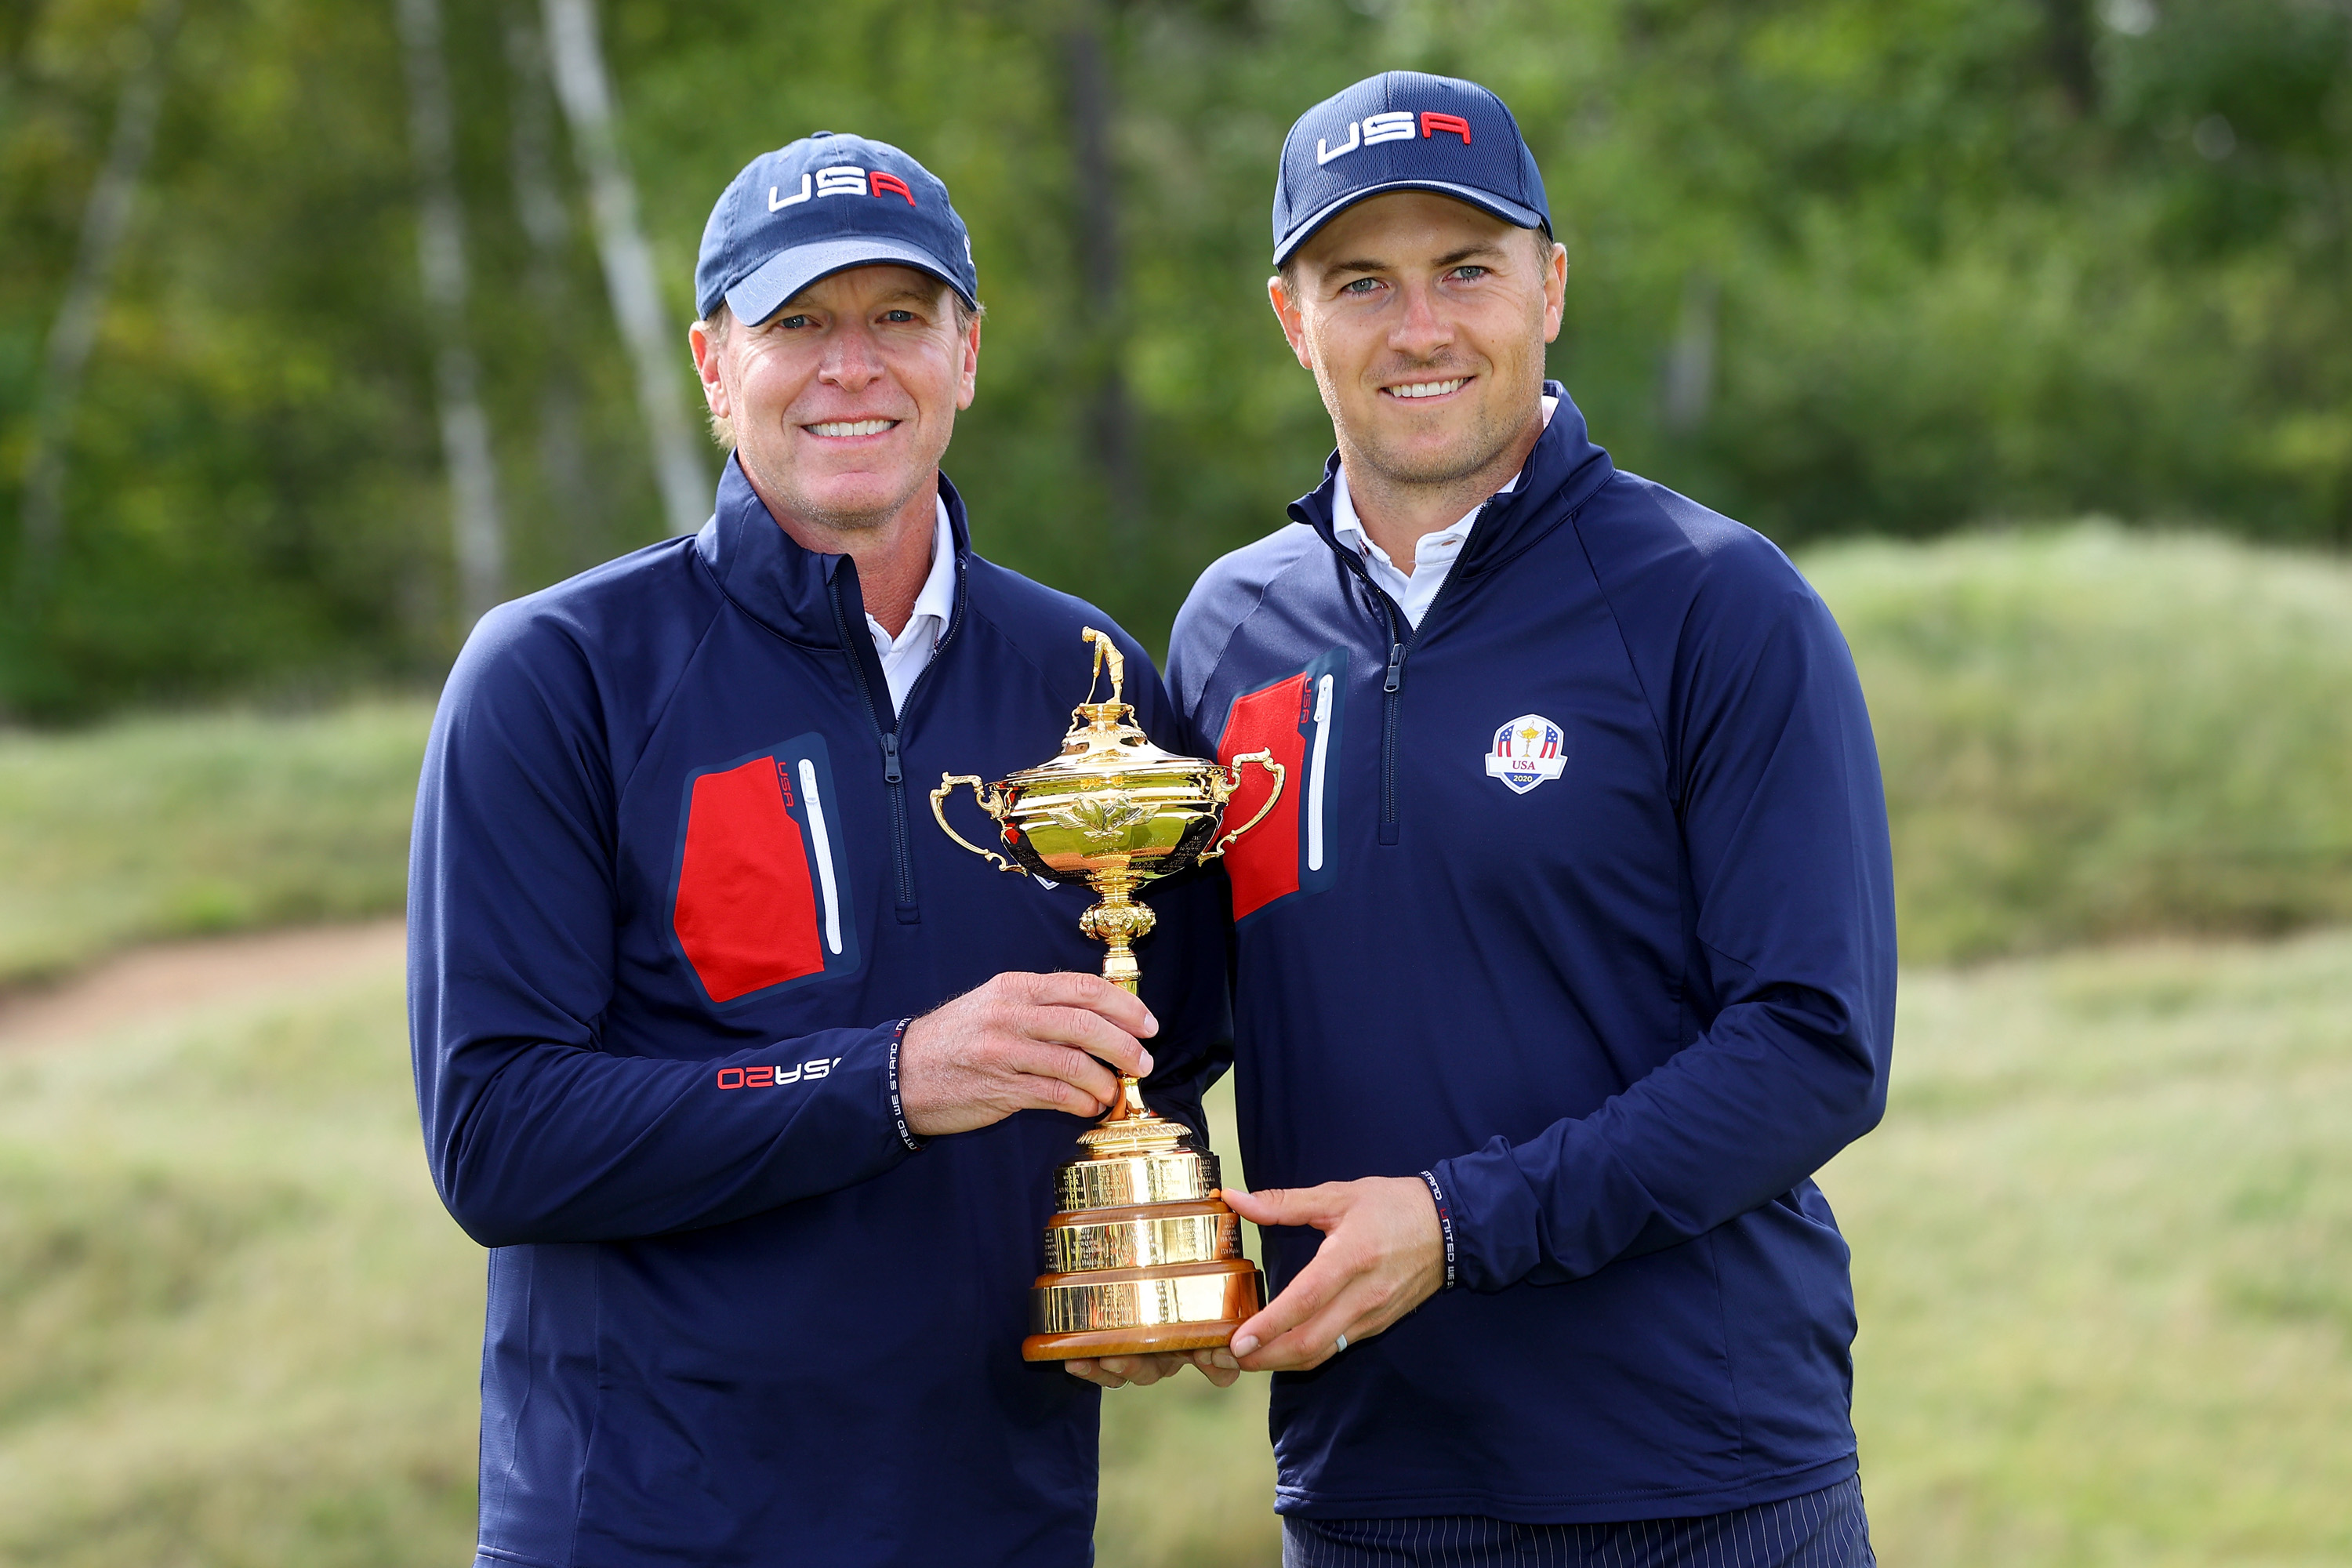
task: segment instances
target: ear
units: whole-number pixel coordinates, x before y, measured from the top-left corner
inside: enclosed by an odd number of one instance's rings
[[[723,347],[712,342],[705,322],[697,320],[688,329],[689,345],[707,406],[714,416],[723,419],[731,418],[731,405],[722,371]],[[736,331],[743,331],[739,321]]]
[[[1305,332],[1302,309],[1286,289],[1282,277],[1278,274],[1269,278],[1267,286],[1270,302],[1295,356],[1302,368],[1313,369]]]
[[[957,397],[957,407],[960,411],[970,407],[974,400],[978,361],[983,320],[976,316],[971,322],[961,345],[961,358]]]
[[[1555,242],[1551,247],[1544,274],[1543,286],[1545,298],[1544,317],[1544,341],[1548,343],[1557,341],[1563,321],[1565,288],[1568,270],[1568,258],[1564,245]]]

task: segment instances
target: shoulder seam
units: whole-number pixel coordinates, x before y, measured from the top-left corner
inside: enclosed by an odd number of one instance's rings
[[[1595,561],[1582,526],[1585,509],[1629,477],[1619,469],[1573,510],[1567,520],[1611,618],[1633,681],[1642,691],[1667,765],[1670,794],[1679,817],[1680,759],[1667,733],[1666,717],[1644,679],[1609,582]],[[1645,495],[1640,499],[1644,505],[1655,506]],[[1675,646],[1680,647],[1681,633],[1678,627]]]
[[[1244,626],[1263,609],[1265,601],[1275,584],[1298,568],[1300,563],[1312,557],[1304,552],[1277,571],[1268,574],[1255,588],[1251,603],[1244,612],[1233,620],[1201,677],[1200,689],[1204,693],[1223,665],[1234,641]],[[1182,716],[1189,723],[1194,716],[1188,711]]]
[[[1108,622],[1106,627],[1142,652],[1148,664],[1150,656],[1116,618],[1088,601],[1045,584],[972,552],[971,560],[1010,576],[1022,584],[1065,600],[1081,614],[1087,614]],[[986,624],[1001,643],[1017,655],[1048,690],[1052,687],[1051,676],[1021,641],[1007,631],[1002,623],[986,608],[974,602],[968,602],[968,612],[974,620]]]
[[[715,600],[704,625],[673,674],[671,686],[656,707],[625,776],[616,783],[615,809],[625,794],[652,742],[684,686],[688,670],[714,629],[718,619],[730,601],[698,550],[689,550],[687,554],[700,571],[711,576]]]

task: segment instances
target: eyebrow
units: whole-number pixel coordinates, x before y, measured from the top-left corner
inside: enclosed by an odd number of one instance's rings
[[[940,293],[950,286],[941,283],[929,292],[917,285],[905,285],[879,297],[876,303],[885,305],[902,300],[909,300],[927,305],[936,302]],[[803,310],[813,308],[808,301],[806,291],[790,297],[769,320],[773,321],[797,309]]]
[[[1436,258],[1436,264],[1441,269],[1456,266],[1475,258],[1505,255],[1504,247],[1498,243],[1481,243],[1461,248]],[[1355,272],[1360,273],[1375,273],[1392,269],[1396,264],[1373,258],[1354,258],[1332,263],[1326,269],[1328,273]]]

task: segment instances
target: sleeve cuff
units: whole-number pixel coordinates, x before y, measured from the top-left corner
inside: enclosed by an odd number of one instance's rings
[[[1433,1171],[1423,1171],[1420,1175],[1430,1190],[1443,1234],[1444,1268],[1442,1289],[1452,1289],[1457,1283],[1456,1239],[1452,1214],[1446,1195]]]
[[[890,1117],[898,1136],[906,1149],[910,1152],[920,1150],[929,1140],[914,1135],[906,1119],[899,1083],[899,1058],[905,1034],[913,1019],[902,1018],[895,1026],[887,1047],[886,1085]]]

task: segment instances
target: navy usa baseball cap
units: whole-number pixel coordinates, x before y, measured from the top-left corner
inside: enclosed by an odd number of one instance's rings
[[[1549,227],[1550,216],[1540,174],[1508,108],[1491,90],[1470,81],[1410,71],[1389,71],[1359,82],[1306,111],[1292,127],[1284,144],[1273,206],[1274,261],[1279,268],[1308,237],[1346,207],[1374,195],[1399,190],[1427,190],[1465,201],[1519,227]]]
[[[707,321],[723,299],[735,317],[750,325],[763,321],[803,289],[832,273],[864,265],[898,264],[921,270],[950,286],[969,306],[978,306],[976,271],[966,226],[950,205],[945,185],[908,154],[890,144],[852,134],[818,132],[755,159],[734,177],[711,212],[701,242],[695,275],[697,311]]]

